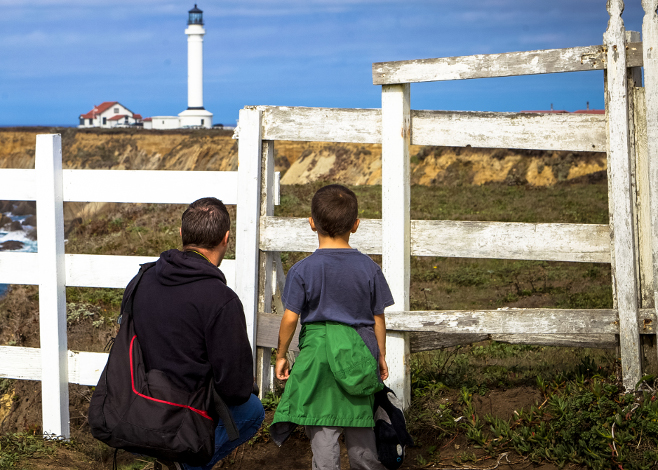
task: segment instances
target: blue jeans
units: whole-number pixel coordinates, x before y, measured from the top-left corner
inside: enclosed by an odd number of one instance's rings
[[[210,470],[217,462],[225,457],[237,447],[250,439],[255,435],[264,419],[264,410],[261,402],[256,395],[252,394],[247,402],[238,406],[229,406],[232,415],[239,433],[239,438],[234,441],[229,441],[223,422],[220,420],[215,432],[215,453],[212,459],[208,463],[203,466],[195,467],[185,464],[182,466],[187,470]]]

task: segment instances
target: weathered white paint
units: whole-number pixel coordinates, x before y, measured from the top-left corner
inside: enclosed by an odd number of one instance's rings
[[[37,174],[37,207],[40,233],[50,235],[40,237],[38,249],[39,279],[39,307],[41,358],[43,374],[42,381],[42,400],[43,430],[44,434],[59,436],[68,439],[70,434],[68,406],[69,398],[68,389],[66,311],[63,210],[61,137],[59,134],[37,135],[35,155],[35,167]]]
[[[605,115],[579,114],[504,113],[482,112],[412,111],[412,132],[411,143],[417,145],[451,146],[462,147],[535,149],[574,151],[606,151],[606,126]]]
[[[550,224],[431,220],[412,220],[411,224],[411,256],[430,256],[558,261],[593,262],[610,263],[610,237],[608,225],[586,224]],[[317,236],[309,229],[307,218],[263,217],[261,221],[260,249],[268,251],[286,251],[311,252],[317,248]],[[359,229],[350,239],[351,246],[367,254],[382,254],[382,219],[362,219]]]
[[[374,63],[372,67],[373,84],[378,85],[405,83],[497,77],[595,70],[607,68],[605,46],[590,46],[561,49],[542,50],[481,55]],[[629,66],[642,66],[642,44],[631,44],[627,52]]]
[[[35,170],[27,169],[0,169],[0,180],[2,183],[0,186],[0,200],[15,200],[20,201],[36,199],[36,186],[37,176]]]
[[[236,292],[242,302],[246,319],[248,336],[255,356],[257,327],[258,277],[259,255],[258,257],[261,178],[260,174],[262,145],[261,132],[261,114],[259,110],[251,109],[241,109],[239,115],[241,135],[238,143],[239,169],[238,199],[240,203],[237,213],[236,222],[236,259],[240,261],[236,271]]]
[[[0,346],[0,378],[28,380],[42,380],[41,350],[37,348],[30,348],[10,346]],[[68,375],[68,382],[83,385],[96,386],[108,358],[108,353],[102,353],[67,351]]]
[[[64,170],[64,201],[135,203],[159,203],[188,204],[197,199],[210,196],[216,197],[226,204],[237,204],[238,172],[200,171],[125,170]]]
[[[604,36],[604,41],[607,48],[607,109],[609,139],[608,162],[610,218],[612,242],[614,252],[613,261],[615,276],[617,307],[619,311],[620,331],[620,344],[624,386],[628,389],[632,389],[641,377],[641,361],[638,325],[638,284],[636,274],[636,257],[633,224],[633,207],[630,168],[629,145],[629,127],[627,73],[625,29],[621,16],[623,9],[623,0],[608,0],[607,7],[610,17],[608,28]]]
[[[610,238],[608,225],[544,223],[540,224],[524,223],[416,220],[412,222],[411,240],[412,256],[429,256],[534,260],[591,262],[610,263]]]
[[[269,140],[310,141],[371,143],[381,143],[381,111],[377,109],[308,108],[302,107],[275,107],[263,106],[255,108],[261,110],[263,114],[262,122],[263,130],[262,139]]]
[[[317,234],[312,231],[307,218],[279,217],[262,217],[260,223],[260,249],[264,251],[278,251],[313,252],[318,246]],[[350,237],[350,245],[363,253],[382,254],[382,243],[381,239],[382,225],[380,219],[361,219],[358,231]]]
[[[137,272],[140,264],[156,260],[158,257],[65,254],[65,261],[66,286],[117,288],[123,289]],[[0,284],[17,284],[34,285],[39,284],[39,262],[37,253],[24,253],[2,252],[0,256]],[[220,267],[226,278],[229,287],[234,288],[235,284],[235,260],[224,259]]]
[[[272,216],[274,212],[275,177],[274,172],[274,141],[262,141],[260,192],[260,217]],[[258,275],[258,304],[257,311],[271,313],[273,301],[274,252],[261,251],[259,255],[260,263]],[[256,382],[259,388],[259,397],[263,397],[270,391],[271,353],[271,348],[262,348],[258,347],[256,353]]]
[[[582,114],[545,114],[433,111],[413,110],[411,114],[411,145],[466,146],[489,148],[523,148],[574,151],[604,151],[606,141],[605,116]],[[381,143],[381,111],[376,109],[351,109],[329,108],[275,107],[256,107],[263,112],[262,127],[263,138],[273,140],[375,143]]]
[[[633,140],[634,144],[635,166],[633,170],[635,178],[636,192],[635,204],[636,208],[635,215],[636,220],[640,278],[640,307],[647,308],[654,306],[654,279],[651,238],[651,207],[648,157],[646,125],[647,120],[645,100],[645,89],[640,87],[634,87],[632,98],[634,112],[633,116],[634,132]]]
[[[648,181],[658,182],[658,16],[656,12],[658,5],[658,0],[642,0],[642,4],[645,14],[643,20],[642,33],[644,45],[643,52],[645,100],[647,152]],[[658,272],[658,184],[649,185],[651,215],[650,213],[652,258],[652,273]],[[654,304],[658,309],[658,302],[654,301],[658,298],[658,276],[654,276],[653,281]]]
[[[395,302],[387,311],[409,311],[410,262],[411,245],[410,204],[410,147],[411,135],[410,84],[388,85],[382,87],[382,232],[382,268]],[[396,394],[405,408],[410,405],[411,391],[409,361],[410,349],[408,333],[390,332],[387,336],[386,343],[387,361],[389,369],[388,385]]]
[[[620,319],[616,310],[612,309],[548,309],[544,308],[528,309],[504,308],[506,309],[465,311],[461,310],[435,311],[411,311],[386,313],[386,323],[390,329],[400,331],[432,331],[440,333],[505,334],[616,334],[620,334]],[[642,333],[648,334],[655,333],[656,314],[654,309],[642,309],[639,316],[642,323]]]

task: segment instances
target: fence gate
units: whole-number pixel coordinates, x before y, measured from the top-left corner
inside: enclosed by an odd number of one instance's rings
[[[382,110],[250,106],[240,111],[240,160],[262,160],[261,205],[259,232],[261,259],[260,305],[253,313],[257,315],[258,375],[263,391],[269,386],[269,348],[276,347],[277,315],[272,315],[271,299],[277,273],[277,251],[315,251],[318,238],[308,228],[306,219],[272,217],[273,146],[275,140],[374,143],[382,143],[382,220],[362,220],[360,230],[351,238],[352,246],[367,254],[382,254],[384,272],[397,303],[387,310],[387,359],[392,373],[388,383],[408,404],[410,395],[409,352],[477,341],[486,338],[525,343],[599,347],[619,344],[625,388],[632,389],[642,375],[641,335],[655,335],[654,278],[658,246],[658,184],[658,155],[658,59],[651,56],[658,44],[658,0],[644,1],[644,49],[638,32],[626,32],[622,20],[623,0],[608,0],[610,18],[603,45],[550,50],[379,63],[373,64],[373,84],[382,86]],[[610,224],[517,223],[410,220],[409,145],[421,145],[607,152]],[[614,302],[613,309],[509,309],[466,311],[409,311],[410,256],[427,256],[612,263]],[[604,69],[606,116],[589,114],[539,114],[410,110],[410,83],[583,71]],[[646,88],[642,88],[641,68],[644,64]]]

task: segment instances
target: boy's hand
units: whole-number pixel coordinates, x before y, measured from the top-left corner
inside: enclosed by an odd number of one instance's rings
[[[387,379],[389,375],[388,368],[385,358],[381,355],[379,357],[379,370],[382,380],[386,380]]]
[[[289,373],[289,364],[287,358],[283,357],[284,358],[277,358],[275,366],[275,374],[278,379],[284,381],[288,379],[290,374]]]

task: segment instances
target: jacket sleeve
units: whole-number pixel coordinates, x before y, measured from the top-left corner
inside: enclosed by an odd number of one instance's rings
[[[212,366],[215,390],[227,404],[233,406],[245,403],[250,397],[253,387],[253,359],[252,350],[247,336],[246,323],[242,305],[237,295],[223,306],[207,325],[205,334],[209,361]]]

